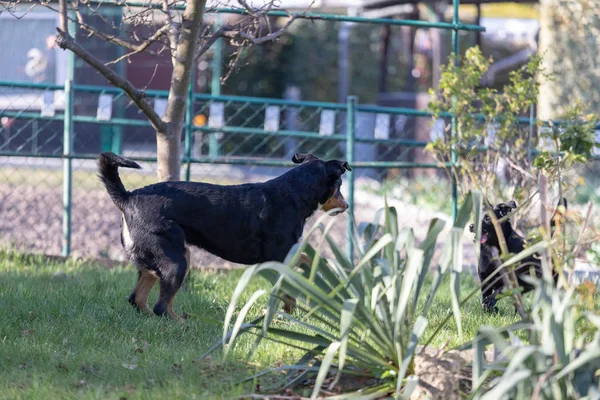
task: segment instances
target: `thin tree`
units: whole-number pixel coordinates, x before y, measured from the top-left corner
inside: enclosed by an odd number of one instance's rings
[[[148,119],[156,133],[157,147],[157,173],[159,181],[172,181],[180,179],[180,146],[184,124],[188,89],[195,60],[204,55],[219,38],[224,38],[239,50],[233,54],[229,67],[230,71],[235,68],[240,57],[242,48],[278,39],[301,14],[289,15],[285,24],[279,28],[273,27],[267,13],[275,8],[275,0],[268,1],[261,7],[252,7],[244,0],[237,0],[242,16],[235,23],[222,25],[216,30],[202,23],[207,11],[206,0],[189,0],[184,2],[176,0],[144,3],[149,5],[141,8],[138,1],[134,7],[125,2],[65,0],[59,0],[57,9],[55,3],[34,1],[0,2],[0,6],[17,17],[18,5],[25,6],[27,13],[37,7],[45,7],[59,13],[56,42],[61,49],[71,51],[107,79],[109,83],[123,90],[136,106]],[[128,61],[131,56],[144,52],[160,53],[166,50],[170,52],[173,68],[165,114],[159,116],[144,96],[144,91],[135,87],[128,80],[111,69],[110,65]],[[142,39],[134,34],[130,41],[106,32],[92,25],[90,14],[103,18],[103,8],[120,6],[130,14],[127,19],[130,24],[154,31]],[[78,28],[90,35],[125,49],[126,55],[105,63],[80,44],[69,31],[69,22],[76,23]],[[154,44],[160,46],[160,50],[150,50]],[[153,23],[156,19],[161,20],[159,24]]]

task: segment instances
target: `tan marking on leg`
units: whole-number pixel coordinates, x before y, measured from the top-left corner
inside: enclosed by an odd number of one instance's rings
[[[173,308],[173,304],[175,296],[174,294],[173,296],[168,302],[167,310],[169,317],[181,323],[183,323],[185,320],[177,315],[174,311]]]
[[[151,290],[156,283],[159,279],[154,272],[146,270],[141,271],[141,276],[136,287],[136,291],[135,302],[138,308],[143,311],[150,315],[154,315],[152,311],[147,304],[148,296]]]

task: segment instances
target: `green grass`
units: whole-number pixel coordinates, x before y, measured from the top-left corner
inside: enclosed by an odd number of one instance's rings
[[[165,398],[227,399],[253,391],[256,383],[240,384],[242,379],[273,366],[292,361],[299,353],[283,345],[264,341],[250,361],[246,356],[254,340],[251,335],[242,336],[230,360],[223,361],[220,351],[203,360],[199,357],[221,338],[223,317],[241,270],[221,274],[192,271],[188,288],[176,297],[175,312],[185,311],[192,316],[184,326],[166,319],[148,317],[133,310],[126,300],[135,282],[136,275],[133,267],[108,269],[80,263],[48,263],[39,258],[23,257],[0,252],[0,382],[0,398],[69,399],[132,399]],[[486,316],[481,312],[478,293],[463,307],[464,340],[471,339],[481,325],[506,325],[517,320],[508,301],[501,305],[503,312],[496,316]],[[436,326],[447,316],[451,309],[449,283],[445,281],[432,310],[424,340],[428,339]],[[432,342],[437,347],[448,341],[451,346],[462,343],[457,334],[454,322],[450,322]],[[476,287],[474,280],[467,275],[461,280],[463,296]],[[242,300],[242,305],[255,289],[268,287],[266,281],[257,281]],[[266,304],[265,296],[253,312],[256,316]],[[275,383],[261,380],[261,388]],[[151,295],[152,302],[157,296],[156,288]],[[59,270],[67,275],[54,276]],[[430,290],[427,284],[422,290]]]

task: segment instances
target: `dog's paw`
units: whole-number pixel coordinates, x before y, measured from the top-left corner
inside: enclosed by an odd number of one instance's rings
[[[495,297],[491,296],[483,300],[481,304],[484,312],[490,314],[495,314],[499,312],[499,310],[497,306],[496,305],[496,301]]]

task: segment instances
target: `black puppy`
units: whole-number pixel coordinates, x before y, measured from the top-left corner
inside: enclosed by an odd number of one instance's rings
[[[482,308],[488,312],[496,312],[497,295],[501,292],[504,286],[501,276],[497,273],[488,283],[482,284],[502,263],[500,258],[501,250],[496,230],[489,215],[485,212],[482,223],[480,254],[478,269],[478,275],[482,285]],[[522,279],[523,275],[534,273],[536,277],[542,278],[541,261],[536,253],[522,260],[514,269],[518,283],[523,289],[524,293],[531,291],[534,287],[528,282]],[[516,255],[525,249],[526,240],[514,231],[509,219],[505,218],[500,227],[505,240],[508,252]],[[500,203],[492,209],[498,221],[505,217],[517,208],[517,203],[513,200],[506,203]],[[551,219],[551,227],[554,229],[558,208]],[[559,205],[567,206],[567,200],[563,198]],[[474,233],[474,226],[472,223],[469,227],[470,232]],[[555,283],[558,277],[555,271],[553,275]]]
[[[99,157],[99,176],[111,198],[122,214],[121,241],[127,255],[138,269],[138,282],[128,300],[131,304],[141,310],[151,313],[147,303],[148,294],[156,282],[160,281],[160,295],[152,311],[159,316],[167,314],[174,319],[181,319],[173,312],[173,300],[187,273],[190,262],[190,253],[186,245],[194,245],[228,261],[244,264],[254,264],[269,261],[283,261],[292,247],[301,237],[306,219],[319,209],[325,211],[339,209],[338,214],[349,208],[340,191],[342,174],[352,170],[346,161],[324,161],[311,154],[295,154],[291,160],[299,166],[278,177],[263,183],[224,186],[195,182],[162,182],[127,192],[119,176],[117,167],[141,168],[137,163],[111,153],[102,153]]]

